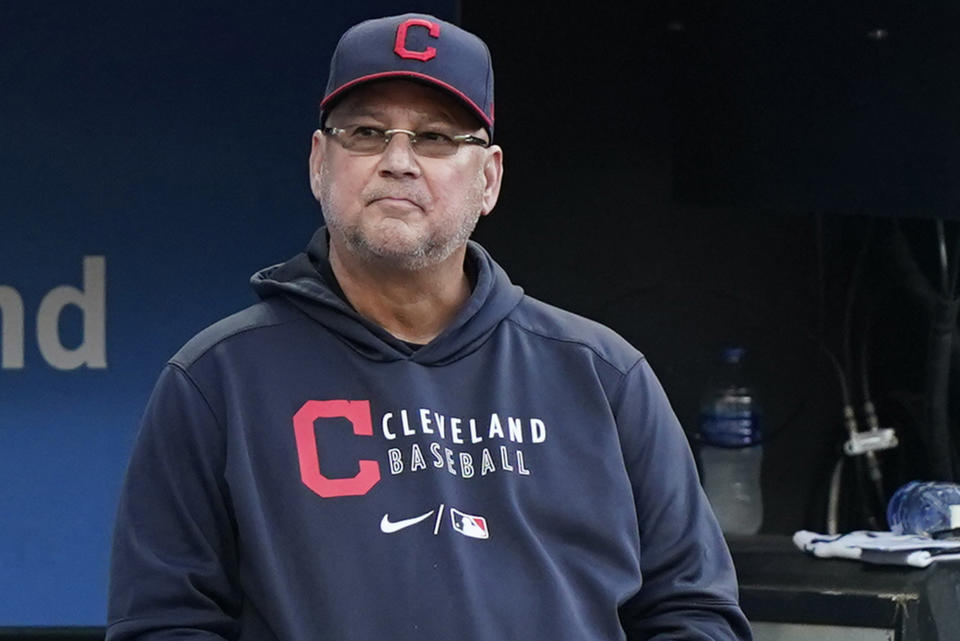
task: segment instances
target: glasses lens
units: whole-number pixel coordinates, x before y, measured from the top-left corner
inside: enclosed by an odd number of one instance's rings
[[[424,132],[416,134],[414,149],[418,154],[429,157],[444,157],[452,155],[458,150],[458,143],[451,138],[443,134],[432,132]]]
[[[336,136],[343,147],[353,153],[363,155],[373,155],[383,152],[388,144],[387,140],[398,133],[403,133],[409,136],[412,147],[416,154],[427,157],[449,157],[458,151],[460,144],[457,140],[445,134],[434,132],[415,133],[405,130],[391,130],[385,131],[374,127],[364,126],[353,126],[343,130],[336,130]]]
[[[362,154],[373,154],[381,152],[385,146],[386,137],[383,131],[375,128],[362,126],[349,128],[340,135],[341,142],[345,148],[351,151]]]

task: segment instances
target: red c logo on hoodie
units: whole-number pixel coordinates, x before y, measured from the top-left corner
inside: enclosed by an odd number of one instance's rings
[[[327,478],[320,469],[317,444],[314,428],[315,421],[320,418],[345,418],[351,422],[355,434],[363,436],[371,436],[373,432],[369,401],[363,400],[356,401],[340,400],[316,401],[306,401],[293,417],[293,421],[302,482],[319,496],[327,498],[364,495],[381,480],[379,462],[372,460],[358,460],[359,471],[355,476],[347,478]]]

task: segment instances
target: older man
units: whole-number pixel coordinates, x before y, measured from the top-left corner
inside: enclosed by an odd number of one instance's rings
[[[301,641],[748,639],[751,635],[739,607],[730,557],[700,487],[685,437],[644,357],[608,329],[525,296],[480,246],[467,240],[478,220],[495,206],[503,173],[503,151],[491,142],[494,129],[492,68],[486,46],[476,36],[430,16],[411,14],[363,22],[344,34],[335,52],[310,159],[310,181],[326,220],[302,255],[257,273],[251,282],[263,301],[199,333],[165,367],[146,411],[119,506],[111,578],[108,639],[233,639]]]

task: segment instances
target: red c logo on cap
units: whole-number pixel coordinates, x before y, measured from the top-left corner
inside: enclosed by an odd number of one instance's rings
[[[420,26],[428,28],[430,37],[439,38],[440,26],[427,20],[415,18],[409,19],[400,24],[397,30],[394,52],[400,57],[408,59],[416,59],[422,61],[427,61],[435,57],[437,53],[435,47],[428,47],[422,51],[412,51],[406,48],[406,39],[408,29],[413,26]]]

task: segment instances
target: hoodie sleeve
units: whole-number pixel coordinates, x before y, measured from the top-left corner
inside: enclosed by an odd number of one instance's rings
[[[750,628],[739,607],[736,576],[725,541],[700,485],[694,461],[687,440],[662,388],[645,359],[641,359],[626,375],[614,403],[627,466],[634,492],[639,525],[642,584],[641,590],[620,609],[621,620],[629,640],[744,641],[752,639]]]
[[[233,522],[223,478],[224,450],[223,431],[203,396],[185,371],[174,365],[165,367],[148,404],[122,487],[115,527],[110,572],[107,641],[157,641],[175,638],[179,641],[209,641],[235,638],[238,631],[236,617],[241,601],[236,579],[237,556]]]

